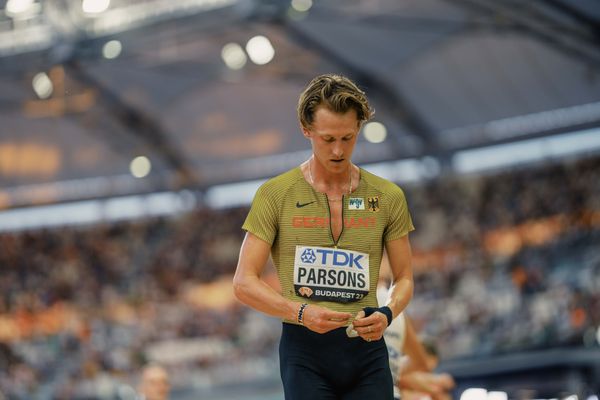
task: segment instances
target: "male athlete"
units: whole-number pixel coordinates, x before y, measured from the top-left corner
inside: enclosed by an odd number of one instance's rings
[[[299,166],[270,180],[259,188],[243,227],[246,231],[234,280],[234,287],[237,298],[254,309],[284,320],[280,345],[280,367],[286,400],[303,399],[393,399],[393,385],[383,333],[392,320],[407,306],[413,291],[410,248],[408,233],[414,229],[403,192],[399,187],[354,165],[351,159],[362,124],[371,118],[372,112],[364,92],[346,77],[330,74],[314,78],[299,97],[298,116],[302,133],[312,144],[312,156]],[[389,257],[393,283],[385,306],[377,307],[376,291],[380,264],[384,247]],[[261,274],[271,254],[281,285],[281,295],[261,279]]]

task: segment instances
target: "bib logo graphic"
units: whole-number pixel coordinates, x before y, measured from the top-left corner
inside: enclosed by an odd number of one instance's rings
[[[376,197],[368,197],[367,200],[368,206],[368,210],[373,212],[377,212],[380,210],[379,201],[379,196],[374,196]]]
[[[306,248],[302,253],[301,258],[302,262],[312,264],[316,261],[316,256],[313,249],[309,248]]]
[[[313,292],[313,291],[311,288],[304,286],[298,290],[298,293],[302,296],[309,298],[312,296]]]
[[[365,209],[365,205],[364,200],[363,198],[352,198],[352,196],[349,200],[348,207],[349,210],[363,210]]]

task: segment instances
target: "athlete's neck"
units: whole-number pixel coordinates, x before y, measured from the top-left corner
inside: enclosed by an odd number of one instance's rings
[[[309,182],[315,189],[321,188],[326,194],[330,191],[338,191],[349,194],[353,191],[353,164],[350,162],[348,169],[347,174],[341,174],[333,179],[321,178],[319,183],[313,174],[313,164],[316,164],[316,161],[313,155],[307,162],[307,167]],[[348,182],[345,185],[344,182]]]

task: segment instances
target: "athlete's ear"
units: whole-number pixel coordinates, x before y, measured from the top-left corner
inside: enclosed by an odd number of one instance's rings
[[[311,132],[306,128],[303,126],[301,126],[301,129],[304,136],[305,137],[308,139],[310,139],[312,136]]]

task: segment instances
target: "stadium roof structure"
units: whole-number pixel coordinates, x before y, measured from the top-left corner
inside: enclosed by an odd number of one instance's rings
[[[334,72],[351,76],[368,92],[376,111],[375,119],[387,128],[387,140],[377,144],[361,138],[354,158],[358,164],[432,156],[443,165],[456,151],[501,143],[506,143],[600,126],[600,2],[587,0],[291,0],[0,0],[0,209],[80,199],[184,189],[201,190],[215,184],[265,178],[298,164],[308,156],[309,145],[299,132],[295,109],[299,92],[317,73]],[[151,173],[138,180],[129,174],[131,160],[143,154],[153,163]],[[257,35],[267,53],[253,53],[249,40]]]

